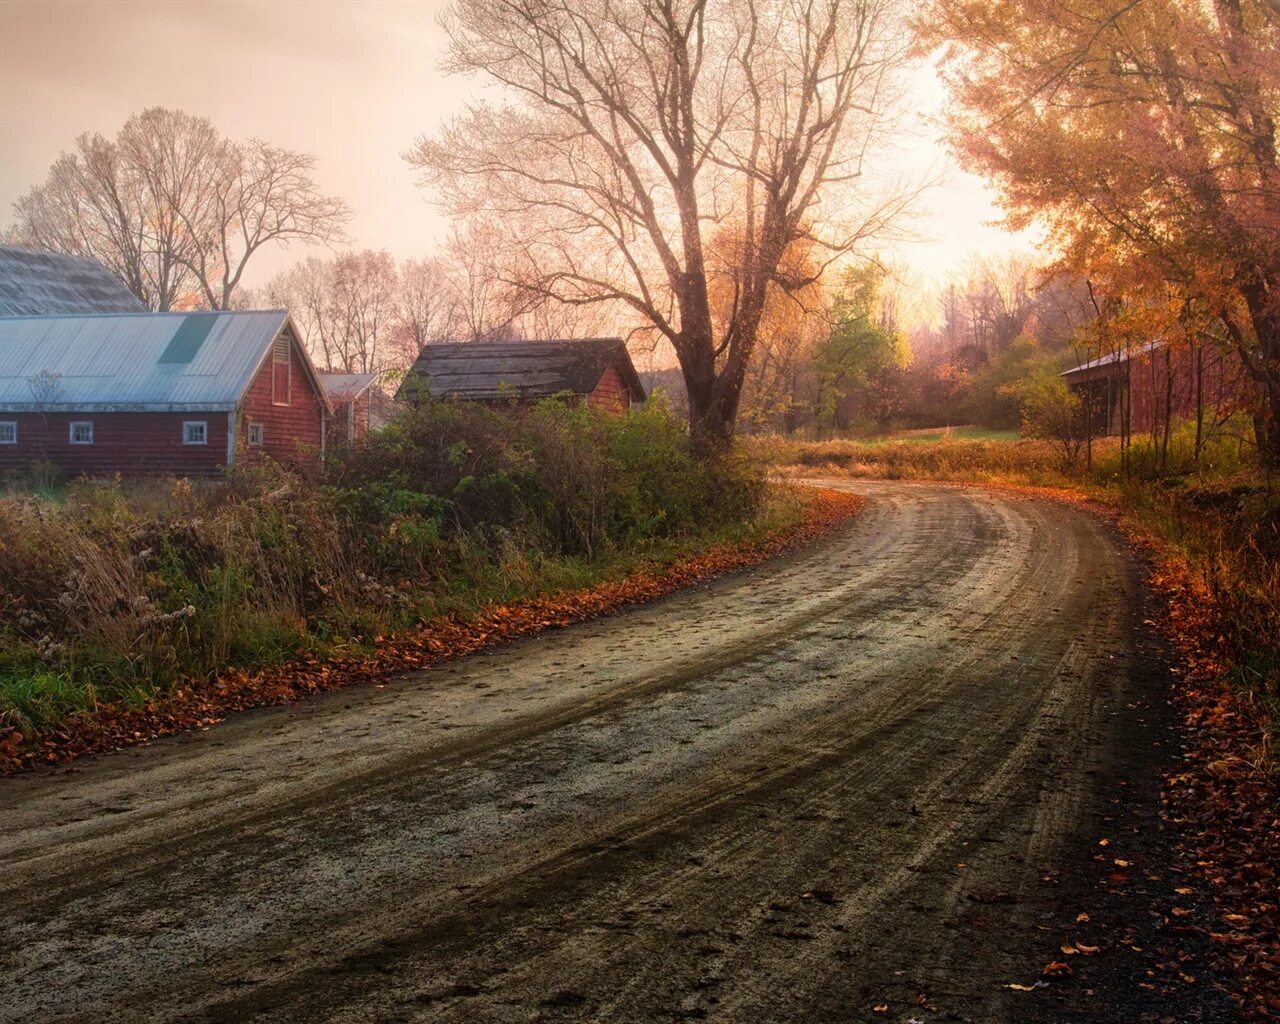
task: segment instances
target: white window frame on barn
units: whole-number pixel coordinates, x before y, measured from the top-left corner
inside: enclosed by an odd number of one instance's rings
[[[94,441],[94,421],[72,421],[69,425],[69,445],[92,445]],[[82,436],[77,437],[78,431],[82,431]]]
[[[247,427],[247,441],[250,446],[258,447],[262,447],[264,443],[264,431],[263,424],[259,423],[249,423]]]
[[[208,426],[207,421],[183,421],[183,445],[203,446],[208,444]]]
[[[290,339],[283,333],[274,340],[272,347],[272,372],[271,376],[272,404],[278,406],[289,406],[291,402],[291,362]],[[279,384],[283,377],[283,399],[279,398],[280,392]]]
[[[0,445],[16,445],[18,442],[18,425],[16,421],[0,421]]]

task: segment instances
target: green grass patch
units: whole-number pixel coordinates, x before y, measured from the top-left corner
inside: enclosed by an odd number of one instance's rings
[[[888,441],[900,441],[916,444],[936,444],[948,441],[986,441],[1004,443],[1013,443],[1019,441],[1020,437],[1018,430],[1007,430],[991,429],[970,425],[942,428],[930,428],[895,431],[889,434],[868,439],[872,443],[882,443]]]

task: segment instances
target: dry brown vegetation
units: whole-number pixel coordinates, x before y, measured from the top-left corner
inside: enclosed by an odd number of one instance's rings
[[[20,494],[0,500],[0,734],[34,736],[104,704],[135,706],[193,680],[209,680],[233,667],[248,670],[357,647],[441,616],[595,582],[643,560],[676,558],[721,540],[740,539],[798,514],[795,507],[767,500],[762,474],[732,456],[707,463],[694,459],[684,427],[659,404],[624,419],[550,402],[529,410],[425,403],[359,448],[337,453],[316,479],[265,470],[199,486],[183,480],[141,485],[74,483],[57,500]]]
[[[991,441],[943,441],[933,444],[898,441],[871,442],[846,439],[822,441],[800,441],[777,437],[750,438],[751,450],[786,476],[844,476],[857,478],[920,479],[1060,485],[1069,479],[1061,471],[1061,456],[1048,441],[1025,440],[1014,443]]]

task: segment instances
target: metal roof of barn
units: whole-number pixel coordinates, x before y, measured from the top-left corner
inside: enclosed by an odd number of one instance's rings
[[[284,310],[0,318],[0,411],[218,411],[234,409],[268,354],[273,341],[287,328],[297,337]],[[45,375],[51,375],[44,396],[37,381]]]
[[[145,312],[146,306],[102,264],[91,258],[0,245],[0,317],[44,315]]]
[[[1132,358],[1152,352],[1164,345],[1164,340],[1157,339],[1122,351],[1112,352],[1093,360],[1088,361],[1059,374],[1059,376],[1067,377],[1104,367],[1121,364],[1128,361]]]
[[[326,373],[322,372],[317,375],[332,402],[347,401],[359,397],[378,379],[378,373]]]
[[[634,401],[644,401],[645,393],[622,338],[608,338],[445,343],[426,345],[401,386],[397,397],[410,397],[424,382],[434,398],[484,400],[510,396],[525,399],[546,397],[566,392],[581,395],[592,393],[608,366],[614,366],[619,372]]]

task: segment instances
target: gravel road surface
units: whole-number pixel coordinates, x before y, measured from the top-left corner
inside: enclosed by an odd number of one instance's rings
[[[1099,858],[1126,849],[1149,887],[1169,886],[1156,819],[1159,767],[1174,757],[1159,649],[1146,633],[1136,560],[1103,522],[1065,504],[937,485],[843,482],[871,499],[856,522],[801,553],[631,611],[448,664],[385,687],[337,692],[292,707],[244,714],[215,729],[0,783],[0,1021],[369,1022],[426,1021],[1105,1021],[1229,1019],[1202,982],[1180,1001],[1148,989],[1136,956],[1114,937],[1148,927],[1142,898],[1110,898]],[[1066,940],[1099,943],[1099,954],[1072,957],[1077,976],[1026,991]]]

